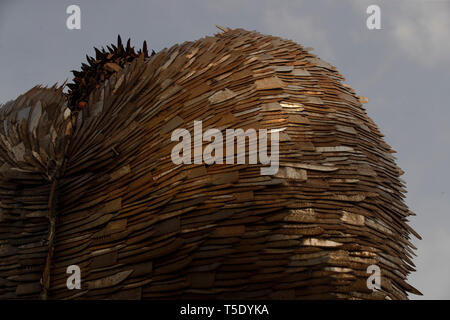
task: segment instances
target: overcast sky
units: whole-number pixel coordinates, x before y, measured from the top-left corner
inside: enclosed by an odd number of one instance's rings
[[[287,0],[267,1],[255,0],[133,1],[69,1],[65,0],[17,1],[0,0],[0,102],[4,103],[38,84],[51,85],[71,77],[70,70],[78,69],[86,54],[94,55],[93,46],[104,46],[115,41],[119,32],[124,40],[130,36],[134,44],[141,46],[143,40],[147,40],[150,48],[156,51],[174,44],[198,38],[218,32],[215,25],[253,30],[294,40],[302,45],[315,48],[313,52],[336,67],[358,94],[368,97],[370,102],[365,105],[369,114],[386,136],[386,141],[397,151],[398,164],[407,173],[403,176],[408,188],[407,204],[418,215],[412,218],[411,224],[423,237],[423,241],[413,241],[418,248],[416,260],[417,272],[410,276],[410,283],[424,293],[424,297],[411,296],[412,299],[450,299],[450,204],[450,160],[450,1],[412,0],[375,1]],[[66,25],[66,7],[75,3],[81,7],[81,30],[67,30]],[[381,7],[381,30],[368,30],[366,26],[366,7],[375,3]]]

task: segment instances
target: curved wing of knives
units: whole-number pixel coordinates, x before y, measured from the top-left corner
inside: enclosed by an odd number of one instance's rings
[[[53,185],[54,178],[58,176],[63,165],[72,129],[70,111],[66,106],[66,99],[61,88],[49,88],[35,87],[15,100],[4,105],[0,110],[0,240],[0,298],[38,298],[41,292],[41,280],[48,251],[50,219],[56,207],[50,200],[56,189]]]
[[[407,275],[414,270],[411,235],[419,236],[406,224],[410,212],[404,202],[404,186],[390,146],[385,143],[376,125],[368,116],[355,92],[345,84],[336,69],[292,41],[237,29],[165,49],[153,56],[136,58],[129,66],[120,70],[90,95],[86,108],[71,113],[61,88],[35,88],[2,107],[0,115],[0,298],[98,299],[165,299],[204,298],[227,299],[406,299],[408,292],[421,294],[406,282]],[[279,133],[279,171],[274,175],[260,175],[261,164],[175,164],[171,161],[172,131],[182,127],[192,132],[194,120],[202,120],[204,129],[276,129]],[[81,289],[68,290],[66,268],[75,264],[81,269]],[[373,291],[367,285],[369,265],[377,265],[381,271],[381,289]]]

